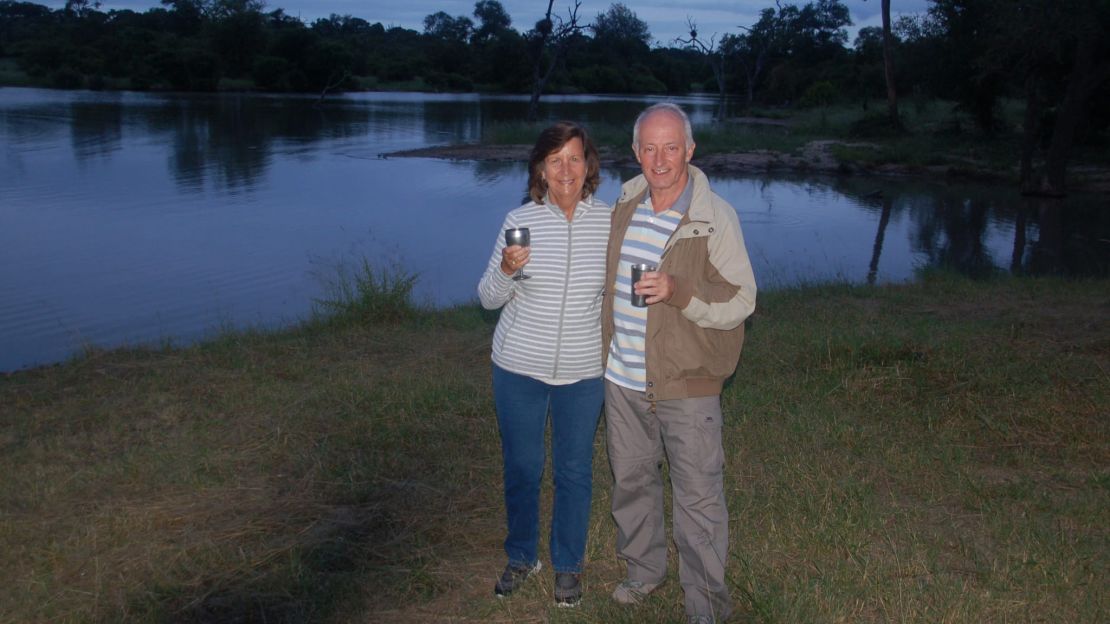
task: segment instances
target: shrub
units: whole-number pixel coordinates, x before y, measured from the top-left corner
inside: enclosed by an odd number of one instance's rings
[[[82,87],[84,80],[82,74],[75,69],[68,67],[61,67],[50,74],[50,83],[55,87],[65,89],[76,89]]]
[[[833,103],[837,97],[837,90],[833,83],[828,81],[818,81],[809,86],[799,101],[799,106],[805,108],[822,107],[826,107]]]
[[[271,56],[262,56],[255,61],[252,68],[252,77],[259,88],[274,91],[283,91],[288,90],[290,85],[289,74],[291,67],[290,63],[281,57]]]
[[[344,323],[395,323],[414,318],[418,312],[412,301],[412,291],[418,275],[409,274],[397,266],[376,271],[365,257],[356,269],[352,270],[344,265],[337,266],[337,277],[326,287],[330,292],[328,298],[314,301],[326,320]]]

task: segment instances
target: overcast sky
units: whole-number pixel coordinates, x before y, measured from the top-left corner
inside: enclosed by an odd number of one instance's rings
[[[676,37],[685,36],[687,17],[694,18],[702,37],[738,32],[738,26],[749,26],[757,20],[760,10],[774,5],[773,0],[627,0],[623,3],[649,25],[652,36],[661,44],[670,45]],[[397,26],[423,31],[423,17],[441,10],[453,16],[463,15],[472,17],[475,0],[266,0],[267,11],[282,8],[289,15],[299,17],[308,23],[331,14],[348,15],[364,19],[371,23],[380,22],[386,26]],[[512,19],[512,26],[522,32],[530,29],[546,9],[546,0],[500,0]],[[841,0],[850,10],[853,26],[850,30],[852,40],[860,27],[881,25],[880,0]],[[101,10],[130,9],[141,12],[160,5],[159,0],[102,0]],[[607,10],[613,0],[583,0],[578,14],[590,22],[597,14]],[[928,0],[892,0],[893,14],[923,12],[928,7]],[[559,14],[564,15],[573,0],[555,0]],[[65,0],[37,1],[55,9],[65,7]],[[782,0],[783,4],[805,5],[808,0]]]

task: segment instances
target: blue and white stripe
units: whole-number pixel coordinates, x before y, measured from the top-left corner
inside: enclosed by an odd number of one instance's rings
[[[631,264],[659,265],[665,245],[683,217],[683,213],[672,209],[656,214],[648,200],[636,207],[621,247],[619,263],[617,267],[614,300],[614,335],[610,345],[605,378],[631,390],[646,391],[645,342],[648,309],[631,306],[632,283],[631,278]]]

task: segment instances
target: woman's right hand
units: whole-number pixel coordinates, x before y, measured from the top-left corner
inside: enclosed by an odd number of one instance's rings
[[[502,253],[502,260],[500,266],[501,271],[507,276],[511,276],[526,265],[530,258],[530,248],[517,245],[513,245],[503,248]]]

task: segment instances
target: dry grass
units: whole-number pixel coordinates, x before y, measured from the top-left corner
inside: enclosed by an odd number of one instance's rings
[[[177,622],[681,622],[681,590],[674,576],[640,608],[620,609],[606,597],[623,575],[614,554],[604,434],[597,436],[595,495],[582,608],[554,609],[549,568],[508,601],[492,598],[492,582],[503,563],[498,439],[489,392],[489,318],[469,308],[415,316],[397,325],[317,324],[274,335],[237,335],[185,350],[96,353],[70,364],[0,378],[0,622],[170,621]],[[1106,622],[1110,519],[1110,283],[1030,279],[977,282],[929,276],[920,285],[877,288],[821,287],[762,294],[739,373],[724,395],[732,544],[728,571],[739,622]]]

